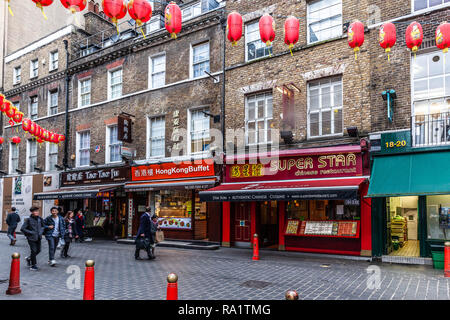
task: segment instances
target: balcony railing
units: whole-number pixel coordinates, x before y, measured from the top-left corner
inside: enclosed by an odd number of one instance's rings
[[[417,115],[412,117],[412,133],[413,143],[414,147],[422,147],[433,146],[450,145],[450,111],[445,113],[439,113],[423,115]]]

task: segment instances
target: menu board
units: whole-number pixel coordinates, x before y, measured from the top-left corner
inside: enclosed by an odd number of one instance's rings
[[[338,237],[348,237],[355,238],[359,236],[359,226],[357,221],[306,221],[292,220],[288,220],[285,235],[310,236]],[[294,230],[298,230],[298,233],[294,233]],[[298,223],[300,223],[300,228],[298,228]]]
[[[291,234],[296,235],[297,233],[298,228],[299,224],[300,221],[296,220],[289,220],[287,226],[286,230],[286,234]]]
[[[178,229],[191,229],[191,218],[177,218],[168,217],[164,218],[159,218],[158,221],[160,228],[165,229],[163,228]]]

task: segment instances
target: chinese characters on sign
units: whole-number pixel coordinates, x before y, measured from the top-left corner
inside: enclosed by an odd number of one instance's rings
[[[173,179],[184,178],[203,177],[214,176],[214,166],[212,160],[203,160],[198,163],[194,162],[186,163],[164,163],[155,165],[151,165],[132,167],[132,180],[135,181],[156,180]]]
[[[107,168],[101,169],[80,171],[72,172],[68,172],[62,173],[61,178],[62,179],[61,184],[63,186],[81,185],[101,183],[110,183],[128,181],[130,173],[130,167],[121,167],[119,168]]]
[[[118,118],[118,140],[121,141],[129,143],[133,142],[132,141],[132,122],[130,118],[124,115],[119,115]]]

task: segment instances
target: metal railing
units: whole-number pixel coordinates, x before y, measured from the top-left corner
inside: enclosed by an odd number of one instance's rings
[[[440,113],[421,115],[417,115],[412,117],[412,130],[413,146],[416,147],[437,146],[444,145],[450,145],[450,111],[445,113]]]

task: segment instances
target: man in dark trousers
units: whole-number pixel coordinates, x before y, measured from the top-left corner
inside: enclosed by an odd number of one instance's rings
[[[33,206],[30,210],[31,214],[29,218],[27,218],[21,228],[21,232],[26,236],[30,247],[31,254],[26,259],[31,271],[38,271],[36,256],[40,253],[41,249],[41,239],[45,229],[44,221],[39,215],[39,208]]]
[[[15,245],[16,241],[15,235],[15,231],[19,222],[21,221],[20,217],[17,213],[15,207],[11,207],[11,212],[7,215],[6,222],[7,226],[8,225],[7,235],[9,238],[11,242],[10,243],[11,246]]]
[[[49,248],[49,263],[52,267],[56,265],[56,261],[54,258],[56,250],[57,245],[61,237],[65,236],[65,223],[63,218],[58,215],[58,207],[51,207],[51,215],[44,219],[44,224],[46,227],[45,236],[48,242]]]
[[[141,243],[145,241],[146,244],[145,249],[147,251],[148,259],[152,259],[151,246],[152,230],[151,211],[151,207],[146,207],[146,212],[141,215],[140,219],[140,223],[138,231],[136,240],[136,244],[135,259],[138,260],[143,260],[139,257],[142,247]]]

